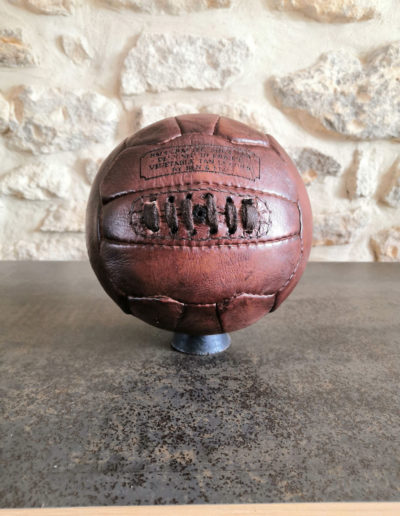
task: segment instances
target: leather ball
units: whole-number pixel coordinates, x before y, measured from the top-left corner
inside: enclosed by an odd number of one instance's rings
[[[309,199],[301,177],[287,154],[272,136],[266,135],[232,119],[209,114],[197,114],[168,118],[146,127],[124,141],[107,157],[94,180],[87,209],[87,246],[91,264],[104,289],[124,311],[160,328],[195,335],[217,334],[241,329],[253,323],[265,314],[276,309],[291,292],[303,273],[311,247],[312,221]]]

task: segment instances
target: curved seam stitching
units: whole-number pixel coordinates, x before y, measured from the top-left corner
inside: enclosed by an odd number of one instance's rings
[[[103,220],[103,216],[101,207],[104,206],[102,200],[101,189],[104,179],[109,173],[111,168],[119,156],[126,148],[126,138],[122,143],[123,146],[119,154],[118,153],[107,167],[107,171],[104,175],[102,180],[99,182],[97,192],[98,196],[97,221],[97,234],[98,238],[97,247],[98,252],[100,252],[100,248],[103,237],[103,229],[102,224]]]
[[[170,299],[173,301],[185,306],[210,306],[219,305],[217,304],[223,300],[212,303],[190,303],[178,300],[179,299],[170,298],[167,296],[145,296],[141,297],[135,296],[127,296],[128,301],[132,300],[139,301],[145,300],[150,301],[156,301],[164,299]],[[236,293],[231,296],[232,297],[226,298],[230,301],[239,297],[243,295],[247,295],[253,297],[264,298],[268,298],[275,297],[277,294],[254,294],[250,292],[242,292],[240,293]]]
[[[217,320],[219,324],[220,328],[223,333],[225,333],[225,331],[222,320],[222,315],[219,309],[218,304],[216,301],[215,306],[215,311]]]
[[[236,137],[230,137],[225,135],[221,133],[215,133],[215,126],[212,135],[218,136],[235,145],[243,145],[259,147],[272,148],[272,146],[269,140],[265,141],[261,140],[261,138],[258,140],[238,141],[234,139]],[[181,137],[187,134],[208,134],[206,133],[189,133],[183,132],[180,124],[176,116],[172,118],[174,118],[176,122],[181,133],[180,135],[176,135],[164,140],[157,142],[152,142],[144,143],[142,142],[138,143],[134,143],[126,146],[126,148],[131,148],[136,146],[149,145],[162,145],[179,137]],[[221,118],[220,115],[217,121],[218,123]],[[275,148],[274,150],[276,153],[277,151]]]
[[[182,136],[183,136],[184,132],[180,123],[177,116],[175,116],[174,119],[179,129],[181,134],[179,135]]]
[[[256,246],[268,244],[279,243],[277,242],[287,241],[296,237],[301,237],[300,233],[295,233],[290,235],[276,239],[265,240],[256,242],[237,242],[239,243],[231,242],[232,241],[218,244],[202,245],[185,245],[163,244],[151,242],[126,242],[117,240],[107,237],[103,237],[103,242],[107,242],[114,245],[130,247],[150,246],[159,247],[163,247],[184,248],[188,249],[197,248],[208,248],[228,246],[230,245],[235,247],[252,246],[250,245]],[[205,241],[207,241],[210,239],[206,238]],[[197,242],[196,240],[191,242]],[[290,276],[289,280],[292,278]]]
[[[112,286],[115,290],[121,297],[126,304],[127,300],[127,296],[126,293],[122,292],[118,286],[117,288],[117,286],[109,274],[107,277],[107,280]],[[100,256],[101,254],[101,246],[104,242],[107,239],[103,238],[101,242],[100,241],[99,258],[101,258],[103,262],[103,258]]]
[[[219,125],[219,121],[220,123],[221,116],[217,116],[217,118],[215,122],[213,130],[212,135],[216,135],[217,128]]]
[[[301,246],[300,249],[300,255],[291,275],[290,275],[288,279],[276,293],[280,293],[289,283],[292,279],[296,273],[299,266],[302,260],[303,252],[303,247],[304,249],[303,243],[302,232],[303,228],[302,217],[302,213],[299,202],[298,203],[298,207],[300,218],[300,231],[299,233]]]
[[[193,185],[197,185],[224,186],[229,188],[240,189],[284,200],[293,204],[298,205],[298,201],[293,200],[286,197],[282,195],[253,188],[244,186],[224,183],[220,183],[203,181],[198,181],[200,182],[186,183],[180,185],[184,187],[189,187]],[[145,189],[137,190],[130,190],[122,193],[116,194],[106,200],[102,200],[103,207],[104,206],[115,200],[125,196],[141,193],[148,191],[154,191],[157,187],[150,187]],[[222,189],[214,188],[210,188],[214,191],[217,191],[232,194],[232,191]],[[206,188],[189,188],[189,190],[194,191],[203,191],[208,189]],[[176,185],[165,186],[159,187],[161,189],[167,188],[176,187]],[[176,190],[179,192],[186,193],[188,190]],[[167,193],[169,192],[158,192],[160,194]]]
[[[254,146],[267,148],[270,149],[271,147],[268,142],[265,142],[261,140],[255,141],[247,140],[249,141],[243,140],[239,140],[236,136],[235,140],[233,136],[232,138],[228,140],[233,144],[236,145]]]
[[[179,325],[183,319],[186,309],[186,305],[183,303],[181,303],[178,301],[182,306],[181,312],[178,317],[174,326],[174,331],[176,331]]]
[[[136,143],[129,145],[129,144],[122,150],[132,149],[130,148],[136,147],[154,145],[162,145],[182,136],[182,134],[178,134],[167,138],[159,142],[154,143],[154,142],[150,141],[148,142]]]

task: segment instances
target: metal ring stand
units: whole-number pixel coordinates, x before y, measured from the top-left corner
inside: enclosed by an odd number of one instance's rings
[[[219,353],[225,350],[230,346],[231,340],[230,336],[226,333],[220,334],[195,336],[182,333],[174,333],[174,336],[171,345],[177,351],[189,354],[200,355],[209,355]]]

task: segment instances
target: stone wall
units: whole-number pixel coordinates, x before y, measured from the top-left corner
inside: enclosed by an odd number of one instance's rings
[[[0,49],[1,84],[0,109],[0,150],[2,167],[0,173],[0,259],[86,259],[84,240],[84,211],[89,188],[101,160],[128,134],[163,117],[191,112],[215,112],[235,118],[274,135],[296,162],[309,191],[314,211],[314,245],[311,257],[315,260],[400,260],[400,11],[397,0],[3,0],[1,4]]]

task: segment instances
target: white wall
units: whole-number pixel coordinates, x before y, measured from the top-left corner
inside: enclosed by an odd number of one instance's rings
[[[400,11],[398,1],[338,0],[176,0],[4,0],[1,4],[0,45],[1,90],[4,98],[0,98],[0,259],[86,259],[83,233],[85,204],[91,181],[99,163],[120,140],[144,125],[173,114],[199,111],[224,113],[270,133],[287,149],[302,171],[313,204],[315,232],[311,260],[400,260]]]

